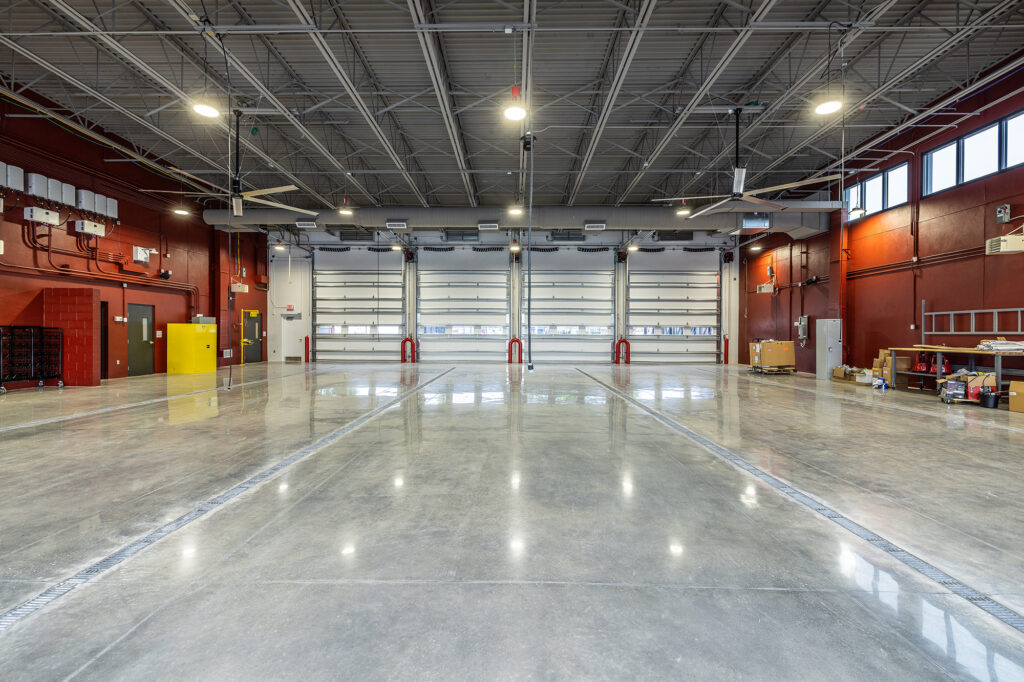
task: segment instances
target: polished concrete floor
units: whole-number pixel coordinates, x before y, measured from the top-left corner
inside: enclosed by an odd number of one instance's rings
[[[586,367],[540,366],[531,374],[518,367],[422,365],[247,366],[232,391],[223,390],[223,377],[144,377],[112,381],[101,388],[11,392],[0,401],[0,616],[132,542],[297,453],[294,463],[74,589],[0,632],[0,679],[337,679],[644,678],[814,680],[1024,680],[1024,635],[843,528],[788,498],[618,395],[626,395],[789,484],[1018,612],[1024,611],[1024,415],[940,403],[925,397],[816,382],[808,377],[755,377],[738,368],[677,366]]]

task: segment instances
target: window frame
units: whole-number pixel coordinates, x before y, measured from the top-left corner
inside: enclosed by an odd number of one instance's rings
[[[866,212],[861,216],[852,219],[848,218],[848,222],[855,222],[872,215],[877,215],[886,211],[910,203],[910,172],[909,161],[904,161],[849,185],[843,188],[843,200],[846,204],[847,215],[851,207],[847,198],[852,190],[856,189],[858,196],[858,205],[866,210],[866,195],[865,188],[867,183],[880,178],[882,191],[881,202],[881,208],[873,212]],[[895,204],[890,204],[889,191],[889,174],[902,167],[906,167],[906,183],[907,187],[904,200]]]
[[[1024,115],[1024,109],[1007,114],[994,122],[990,122],[968,131],[951,140],[946,141],[924,152],[921,157],[921,198],[928,197],[981,180],[986,179],[1007,171],[1024,167],[1024,158],[1011,165],[1008,158],[1009,152],[1009,122]],[[966,139],[994,127],[997,128],[997,170],[968,180],[964,180],[964,143]],[[932,191],[930,180],[931,157],[934,153],[955,144],[956,156],[956,182],[948,187]]]

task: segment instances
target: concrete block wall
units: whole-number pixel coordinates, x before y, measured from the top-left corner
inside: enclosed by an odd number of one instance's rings
[[[101,377],[100,358],[100,290],[91,287],[75,288],[54,288],[43,289],[43,326],[60,328],[63,332],[63,380],[67,386],[99,386]]]

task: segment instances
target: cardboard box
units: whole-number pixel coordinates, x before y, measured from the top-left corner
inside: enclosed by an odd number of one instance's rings
[[[876,358],[875,360],[874,358],[872,365],[872,369],[875,370],[881,369],[883,365],[882,361]]]
[[[842,380],[846,380],[846,370],[842,367],[835,367],[832,371],[832,377],[836,379]]]
[[[869,369],[855,375],[855,381],[858,383],[870,385],[874,377]]]
[[[750,361],[752,366],[765,367],[790,367],[795,366],[795,352],[794,341],[764,341],[750,344]]]
[[[1024,381],[1011,381],[1008,394],[1009,398],[1009,411],[1018,412],[1024,413]]]

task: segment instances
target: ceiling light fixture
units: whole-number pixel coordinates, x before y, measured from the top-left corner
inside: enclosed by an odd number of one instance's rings
[[[834,113],[838,111],[842,108],[842,102],[835,99],[829,99],[818,104],[814,109],[814,113],[820,115],[826,115]]]
[[[286,247],[282,244],[278,244],[274,245],[274,250],[277,251],[282,252],[286,250]]]
[[[350,205],[348,197],[345,197],[341,206],[338,211],[340,215],[349,216],[353,215],[354,212],[352,206]]]
[[[520,121],[526,118],[526,109],[522,106],[521,95],[521,88],[518,86],[512,86],[511,91],[511,101],[504,111],[504,115],[506,119],[514,121]]]
[[[848,215],[850,219],[856,219],[862,217],[866,214],[866,210],[860,206],[856,206],[849,210]]]
[[[631,244],[627,246],[627,251],[630,252],[636,252],[639,250],[639,246],[635,244]]]
[[[215,118],[220,116],[220,111],[212,105],[204,103],[195,103],[193,106],[193,111],[202,116],[208,118]]]
[[[676,215],[681,217],[690,216],[691,210],[686,204],[684,198],[681,203],[680,207],[676,211]]]
[[[509,215],[516,216],[522,215],[523,209],[517,206],[513,206],[508,209]]]
[[[521,248],[517,241],[515,240],[514,239],[509,247],[510,252],[515,253],[516,253],[520,252]]]
[[[400,251],[402,250],[402,246],[398,244],[395,244],[391,245],[391,250],[394,251]]]
[[[176,208],[172,210],[174,214],[184,216],[191,215],[190,211],[186,209],[182,208]]]
[[[763,247],[760,245],[753,245],[750,247],[750,251],[754,252],[758,252],[762,250]]]

